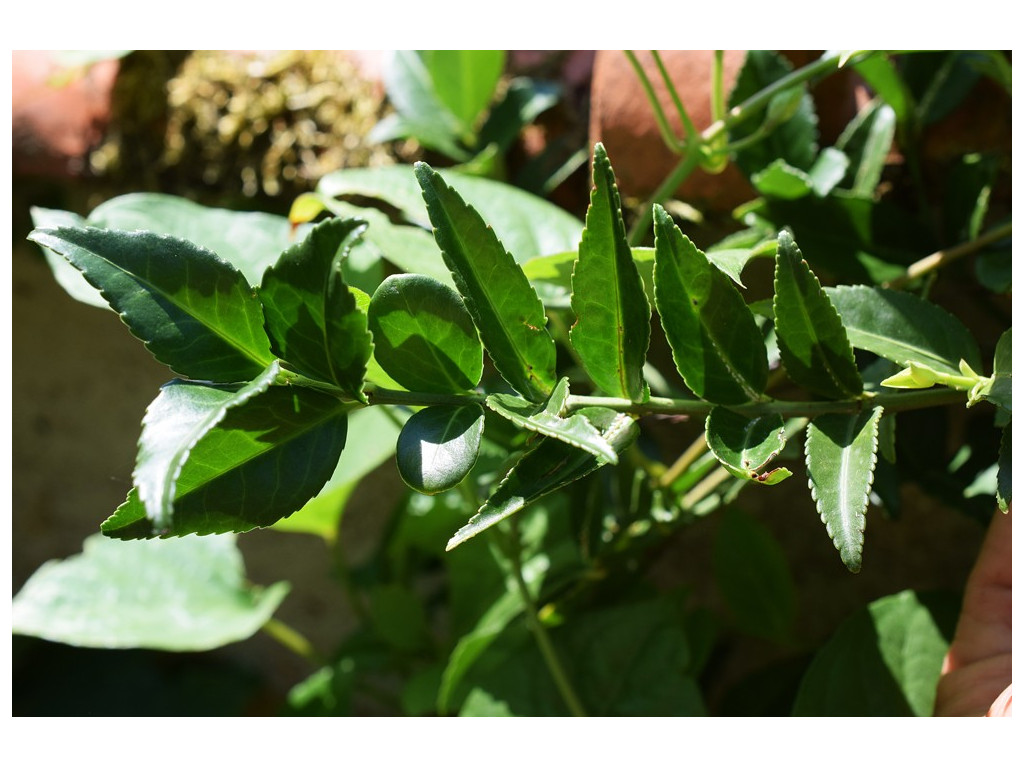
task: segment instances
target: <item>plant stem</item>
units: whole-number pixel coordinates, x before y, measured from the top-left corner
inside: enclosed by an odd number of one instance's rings
[[[975,252],[992,243],[1009,236],[1012,231],[1012,223],[1007,223],[984,234],[975,239],[950,248],[938,251],[916,262],[908,267],[906,273],[884,284],[885,288],[898,288],[915,279],[947,265],[958,259]]]
[[[697,147],[690,146],[685,155],[646,202],[640,216],[634,223],[630,230],[628,238],[630,246],[637,246],[642,242],[645,234],[653,221],[653,205],[661,203],[668,199],[699,165],[701,155]]]
[[[662,108],[651,83],[633,51],[628,50],[624,52],[635,72],[646,95],[653,112],[664,142],[671,151],[677,154],[681,154],[686,151],[686,146],[675,135]],[[667,83],[668,79],[664,74],[663,66],[661,67],[664,77]],[[659,58],[657,64],[662,65]],[[690,135],[695,135],[695,131]]]
[[[657,484],[661,487],[668,487],[687,469],[692,465],[695,460],[705,453],[708,449],[707,442],[704,435],[702,433],[677,459],[670,468],[663,473],[657,480]]]
[[[730,410],[752,417],[774,414],[790,417],[795,416],[811,417],[826,413],[854,413],[880,405],[890,412],[894,412],[954,403],[962,401],[965,394],[956,390],[941,388],[903,392],[882,392],[860,398],[832,401],[792,401],[770,400],[764,402],[730,406]],[[678,415],[682,414],[702,416],[708,414],[716,405],[702,400],[653,397],[643,403],[635,403],[623,398],[583,396],[569,395],[566,406],[567,413],[582,407],[596,406],[641,415],[658,413]]]
[[[272,617],[260,628],[267,634],[295,653],[308,661],[315,666],[323,666],[327,661],[319,654],[308,639],[292,627]]]
[[[520,597],[524,604],[526,621],[537,642],[540,651],[558,690],[571,714],[577,717],[584,717],[586,713],[564,669],[548,633],[538,616],[538,610],[523,576],[522,569],[521,544],[518,527],[518,518],[513,517],[511,521],[511,558],[512,572]]]

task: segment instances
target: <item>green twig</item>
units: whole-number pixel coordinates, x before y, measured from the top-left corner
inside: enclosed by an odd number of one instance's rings
[[[547,632],[538,615],[538,610],[523,576],[522,569],[521,546],[518,527],[518,518],[513,517],[511,521],[511,557],[512,573],[519,593],[524,605],[526,621],[558,690],[571,714],[578,717],[587,715],[569,679]]]
[[[677,154],[681,154],[686,151],[685,145],[675,135],[656,95],[650,81],[635,55],[631,50],[624,51],[646,94],[662,136],[663,140],[670,150]],[[660,59],[657,60],[660,66]],[[693,135],[697,134],[694,130]]]
[[[1012,223],[1007,223],[984,234],[975,239],[947,249],[938,251],[910,265],[904,274],[884,284],[883,287],[892,288],[899,288],[912,280],[934,271],[962,257],[978,251],[990,244],[1009,236],[1012,232]]]
[[[284,646],[317,667],[325,665],[326,661],[316,650],[310,641],[295,629],[275,618],[270,617],[260,629],[279,642]]]
[[[665,86],[673,102],[679,116],[687,137],[687,141],[691,142],[698,139],[698,132],[683,104],[666,69],[660,56],[657,51],[650,51],[661,76]]]

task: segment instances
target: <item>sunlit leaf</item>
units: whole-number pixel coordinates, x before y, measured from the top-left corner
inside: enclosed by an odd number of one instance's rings
[[[373,334],[376,359],[389,375],[409,390],[445,393],[455,393],[471,389],[479,383],[483,368],[483,350],[471,317],[459,295],[449,287],[423,275],[396,275],[388,278],[379,286],[369,305],[369,327]]]
[[[789,232],[781,231],[776,261],[774,310],[776,333],[783,364],[791,380],[824,397],[843,398],[859,395],[863,386],[842,320],[805,260]]]
[[[785,445],[785,427],[782,417],[778,414],[762,416],[752,419],[722,407],[715,407],[706,420],[706,432],[708,447],[716,457],[732,474],[745,479],[759,479],[761,470],[781,452]]]
[[[601,144],[596,144],[594,158],[594,187],[591,194],[586,223],[572,277],[572,308],[577,320],[570,331],[570,340],[594,383],[608,395],[641,402],[650,394],[643,377],[643,368],[650,339],[650,307],[627,240],[615,178],[608,156]]]
[[[85,540],[82,554],[44,564],[15,596],[12,607],[12,632],[79,646],[102,648],[147,648],[174,651],[202,651],[247,639],[270,618],[290,589],[283,581],[265,589],[246,583],[242,558],[232,535],[188,538],[162,541],[114,542],[96,534]]]
[[[547,331],[544,308],[522,271],[481,217],[425,163],[418,163],[415,169],[435,228],[435,237],[486,348],[498,371],[520,394],[538,402],[546,399],[555,383],[555,343]]]
[[[655,210],[656,263],[655,270],[655,295],[661,321],[677,367],[688,387],[697,395],[714,403],[735,404],[759,399],[767,382],[768,366],[763,339],[751,313],[735,286],[679,229],[660,205]]]
[[[95,286],[152,354],[179,374],[193,378],[224,382],[246,381],[254,377],[274,359],[262,323],[262,308],[242,273],[211,252],[183,240],[147,232],[128,232],[113,230],[60,228],[53,230],[34,230],[29,239],[64,256]]]
[[[856,574],[861,568],[866,513],[877,455],[878,441],[878,424],[883,408],[877,407],[854,415],[830,414],[817,417],[808,425],[805,443],[806,464],[812,496],[828,533],[847,568]]]
[[[464,406],[431,406],[412,415],[406,422],[398,439],[396,450],[399,473],[408,485],[421,493],[436,494],[458,485],[472,469],[477,460],[484,423],[483,409],[478,405],[473,404]]]

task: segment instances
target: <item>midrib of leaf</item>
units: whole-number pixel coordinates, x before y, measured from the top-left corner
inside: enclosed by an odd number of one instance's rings
[[[131,276],[149,289],[149,293],[163,298],[192,318],[197,321],[205,328],[232,347],[238,350],[251,360],[265,366],[275,359],[272,354],[265,357],[256,351],[243,344],[243,340],[232,337],[224,334],[219,327],[210,326],[199,316],[191,312],[194,308],[191,301],[180,302],[173,296],[167,293],[135,271],[115,263],[93,250],[73,243],[75,247],[85,250],[111,267]],[[186,284],[189,284],[191,263],[186,259],[184,263]],[[220,319],[219,309],[220,293],[214,293],[214,304],[218,319]],[[123,310],[118,315],[124,319],[126,315]],[[249,341],[256,341],[250,333]],[[151,257],[147,257],[147,263],[151,262]],[[217,260],[221,261],[216,255],[211,253]],[[106,297],[106,290],[100,290]],[[234,266],[227,264],[234,270]],[[244,327],[249,327],[247,322]]]
[[[720,341],[703,322],[701,327],[705,329],[707,339],[710,341],[719,359],[723,364],[730,375],[741,388],[747,396],[750,401],[757,401],[762,399],[761,395],[740,372],[735,369],[731,361],[725,351],[724,347]]]
[[[541,390],[544,389],[532,371],[532,367],[523,355],[518,345],[506,329],[503,319],[492,304],[488,309],[497,322],[491,324],[500,328],[503,339],[512,350],[519,364],[520,370],[526,375],[527,379]],[[443,205],[437,207],[443,216],[449,232],[457,241],[461,253],[468,253],[464,239]],[[472,258],[460,259],[471,270],[475,280],[481,287],[486,285]],[[491,291],[484,287],[484,292],[489,302],[491,298]],[[504,249],[499,240],[495,242],[498,248]]]
[[[238,469],[251,462],[255,459],[273,451],[277,450],[337,417],[340,412],[345,411],[348,406],[355,404],[339,403],[338,407],[325,412],[324,416],[313,421],[303,422],[303,429],[296,431],[286,440],[279,440],[267,445],[263,450],[247,453],[243,460],[219,466],[220,472],[203,481],[203,483],[185,492],[181,498],[185,498],[194,492],[201,489],[211,481]],[[198,444],[198,440],[192,447]]]
[[[614,250],[614,257],[612,273],[612,279],[614,284],[615,308],[614,314],[616,323],[617,334],[616,355],[618,360],[617,371],[620,387],[620,392],[627,393],[631,391],[628,385],[627,368],[627,363],[624,345],[623,299],[619,269],[619,251],[616,228],[616,215],[620,212],[616,206],[612,189],[607,189],[604,202],[607,203],[606,214],[610,229],[609,233]]]
[[[868,338],[879,341],[881,346],[894,346],[908,351],[906,357],[902,359],[892,361],[904,366],[910,362],[925,363],[937,363],[940,371],[959,371],[955,367],[951,367],[948,361],[932,352],[902,341],[893,337],[881,335],[854,327],[853,332],[855,339],[859,337]]]
[[[807,305],[801,292],[797,291],[798,305],[806,328],[813,330],[813,349],[818,352],[818,357],[824,370],[832,381],[840,391],[849,394],[855,394],[839,381],[838,376],[829,362],[826,348],[821,343],[817,333],[814,329],[814,324],[807,310]],[[837,311],[833,308],[833,310],[841,321]],[[818,290],[822,290],[819,283]],[[815,277],[813,282],[817,282]]]
[[[451,377],[447,375],[447,368],[445,364],[448,358],[442,358],[438,353],[440,348],[434,344],[427,344],[431,356],[436,363],[435,369],[445,374],[453,389],[459,389],[457,382],[453,381]],[[421,325],[418,315],[413,306],[409,304],[407,294],[400,292],[399,295],[410,316],[415,323],[417,330],[422,338],[429,339],[429,335]],[[457,365],[460,371],[462,370],[461,359]]]
[[[841,510],[849,510],[848,481],[850,461],[854,448],[852,441],[857,421],[850,418],[847,428],[846,437],[844,443],[845,447],[842,452],[842,459],[840,464],[839,489],[840,493],[839,500]],[[851,533],[848,523],[853,517],[844,514],[844,534],[848,538]]]

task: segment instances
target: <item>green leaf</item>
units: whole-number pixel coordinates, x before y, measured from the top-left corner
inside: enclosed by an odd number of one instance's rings
[[[409,390],[442,393],[456,393],[472,389],[480,382],[483,369],[483,352],[473,321],[462,300],[454,290],[428,277],[417,275],[396,275],[388,278],[378,287],[369,305],[369,326],[374,338],[376,359],[388,374]]]
[[[858,73],[884,101],[891,110],[899,123],[906,124],[912,119],[915,106],[913,97],[888,54],[876,53],[854,64],[854,68]]]
[[[1006,330],[1000,337],[996,347],[991,382],[984,390],[983,397],[1009,413],[1012,413],[1012,328]]]
[[[561,441],[603,458],[609,463],[615,464],[619,461],[616,452],[595,427],[583,416],[577,413],[565,418],[560,415],[569,393],[568,378],[563,378],[556,387],[548,403],[541,406],[512,395],[497,393],[489,395],[486,400],[486,405],[500,415],[520,427]]]
[[[908,590],[875,601],[858,611],[844,622],[829,641],[819,650],[802,680],[793,709],[793,716],[931,716],[942,665],[956,622],[958,601],[946,595],[927,595]]]
[[[847,568],[854,573],[860,571],[867,509],[878,447],[878,423],[882,413],[881,406],[854,415],[830,414],[817,417],[808,425],[805,443],[806,464],[812,496],[828,533]]]
[[[449,541],[446,549],[450,550],[549,493],[570,484],[606,464],[605,460],[555,439],[544,438],[538,446],[521,458],[478,512]],[[600,408],[589,408],[578,411],[599,429],[602,436],[619,454],[635,440],[639,430],[631,416]]]
[[[817,120],[812,99],[803,86],[797,109],[793,112],[790,91],[775,105],[784,107],[782,117],[791,112],[788,120],[774,125],[767,136],[736,152],[736,164],[748,177],[780,158],[792,167],[805,170],[810,168],[817,154]],[[772,51],[749,51],[728,100],[728,106],[732,108],[793,71],[790,63],[779,54]],[[755,113],[752,117],[735,124],[730,128],[730,141],[734,142],[754,134],[771,117]]]
[[[230,409],[241,405],[273,384],[280,371],[279,364],[274,360],[258,378],[234,392],[209,387],[179,386],[180,381],[165,386],[148,408],[142,423],[142,431],[133,479],[140,499],[155,530],[159,532],[170,531],[177,480],[190,453],[200,439],[222,420]]]
[[[493,144],[501,152],[506,151],[518,137],[523,128],[532,123],[542,113],[557,104],[562,94],[561,88],[553,83],[536,81],[525,77],[517,77],[510,81],[501,101],[492,108],[479,133],[478,145],[483,148]]]
[[[751,419],[722,407],[714,407],[706,420],[706,434],[708,447],[718,460],[734,475],[746,479],[759,480],[762,469],[782,451],[786,442],[784,421],[779,413]]]
[[[375,631],[390,646],[400,651],[414,651],[424,646],[429,638],[426,616],[423,602],[413,590],[403,584],[376,584],[369,591],[370,604],[369,617]]]
[[[790,200],[799,199],[811,193],[813,189],[812,180],[807,172],[791,166],[780,158],[774,161],[763,169],[752,175],[750,181],[760,194]]]
[[[839,138],[836,146],[851,159],[844,181],[848,182],[849,188],[855,196],[872,199],[880,181],[895,137],[897,120],[894,108],[875,99],[862,109]]]
[[[424,163],[417,163],[416,171],[435,230],[435,238],[491,358],[499,372],[512,387],[531,400],[545,401],[555,383],[555,343],[545,328],[546,320],[543,306],[522,271],[478,213],[444,182],[441,176]]]
[[[583,222],[550,202],[510,185],[488,179],[471,177],[451,170],[438,171],[442,179],[493,228],[495,234],[518,262],[536,256],[576,250]],[[325,175],[318,184],[317,191],[329,197],[350,196],[379,199],[398,209],[407,221],[422,227],[429,227],[431,223],[416,176],[409,166],[398,165],[375,168],[355,168],[341,170]],[[389,260],[400,255],[384,250]],[[372,221],[369,237],[374,237],[373,228],[378,225]]]
[[[97,289],[90,285],[81,272],[59,254],[46,247],[40,246],[43,254],[57,282],[70,296],[78,301],[107,310],[110,306]],[[59,227],[86,227],[86,220],[77,214],[66,211],[42,208],[33,206],[31,210],[33,225],[38,229],[55,229]]]
[[[796,588],[783,550],[767,528],[757,520],[734,507],[727,507],[722,513],[714,548],[714,569],[716,583],[742,632],[784,644],[791,639],[797,612]]]
[[[34,230],[30,239],[63,255],[95,285],[137,338],[143,341],[152,354],[179,374],[193,378],[225,382],[246,381],[256,376],[274,359],[263,327],[261,304],[241,273],[216,255],[189,242],[146,232],[125,232],[112,230],[59,228],[54,230]]]
[[[677,367],[688,387],[698,396],[717,403],[734,404],[760,399],[767,381],[768,365],[764,342],[752,315],[735,286],[678,228],[663,208],[658,205],[655,209],[655,259],[654,290],[661,321]]]
[[[276,264],[266,271],[260,289],[265,320],[273,352],[295,370],[311,378],[334,383],[354,399],[363,400],[362,388],[372,344],[365,314],[359,311],[343,277],[342,263],[366,227],[366,223],[356,219],[330,219],[315,226],[303,242],[285,251]]]
[[[331,546],[337,541],[339,526],[349,498],[364,478],[394,455],[396,443],[406,416],[404,410],[387,406],[358,409],[349,416],[348,427],[351,434],[360,436],[359,449],[344,451],[331,477],[320,492],[295,513],[274,523],[272,527],[276,531],[306,533],[320,536]]]
[[[88,226],[129,231],[146,230],[186,240],[210,250],[242,272],[249,285],[258,286],[266,269],[276,261],[283,250],[293,244],[295,235],[304,235],[304,227],[295,232],[287,218],[260,212],[243,212],[202,206],[184,198],[156,193],[136,193],[117,197],[105,202],[93,210],[87,220]]]
[[[859,395],[863,388],[851,346],[839,315],[805,260],[789,232],[783,231],[779,233],[775,275],[775,296],[774,300],[775,326],[782,361],[791,379],[815,393],[829,398],[845,398]]]
[[[505,52],[501,50],[436,50],[418,52],[430,76],[431,82],[438,98],[458,120],[460,134],[472,136],[477,119],[490,103],[505,65]],[[428,114],[427,119],[434,119],[434,115]]]
[[[964,325],[943,309],[912,294],[872,286],[841,286],[834,288],[826,288],[825,292],[840,315],[851,345],[856,348],[866,350],[902,366],[915,362],[942,373],[960,375],[959,361],[964,358],[973,369],[980,371],[983,367],[977,343]]]
[[[412,415],[403,427],[396,446],[398,469],[403,480],[416,491],[433,495],[454,487],[466,477],[476,462],[484,426],[484,413],[479,405],[471,404],[463,406],[431,406]]]
[[[296,511],[321,490],[335,468],[345,442],[348,410],[353,406],[328,395],[301,387],[273,386],[241,402],[225,406],[236,395],[232,391],[197,383],[176,381],[164,386],[161,395],[160,420],[174,421],[176,409],[182,419],[191,418],[205,426],[209,420],[202,417],[202,410],[225,413],[192,446],[176,480],[171,523],[168,531],[150,524],[137,488],[100,528],[108,536],[127,539],[245,531],[270,525]]]
[[[594,383],[608,395],[641,402],[650,395],[642,374],[650,339],[650,307],[627,240],[614,173],[603,145],[598,142],[594,151],[593,175],[594,183],[578,256],[572,275],[572,307],[577,319],[570,331],[570,340]]]
[[[822,149],[809,172],[813,190],[820,198],[829,194],[843,179],[851,161],[843,152],[836,148],[829,147]]]
[[[82,553],[59,561],[50,561],[37,570],[14,599],[12,609],[12,632],[73,645],[102,648],[147,648],[174,651],[203,651],[246,639],[270,619],[290,588],[283,581],[265,589],[246,583],[242,558],[233,536],[192,537],[178,540],[135,542],[113,542],[98,534],[85,539]]]
[[[1011,424],[1002,429],[999,452],[997,476],[996,499],[1000,510],[1007,511],[1012,501],[1012,433]]]

